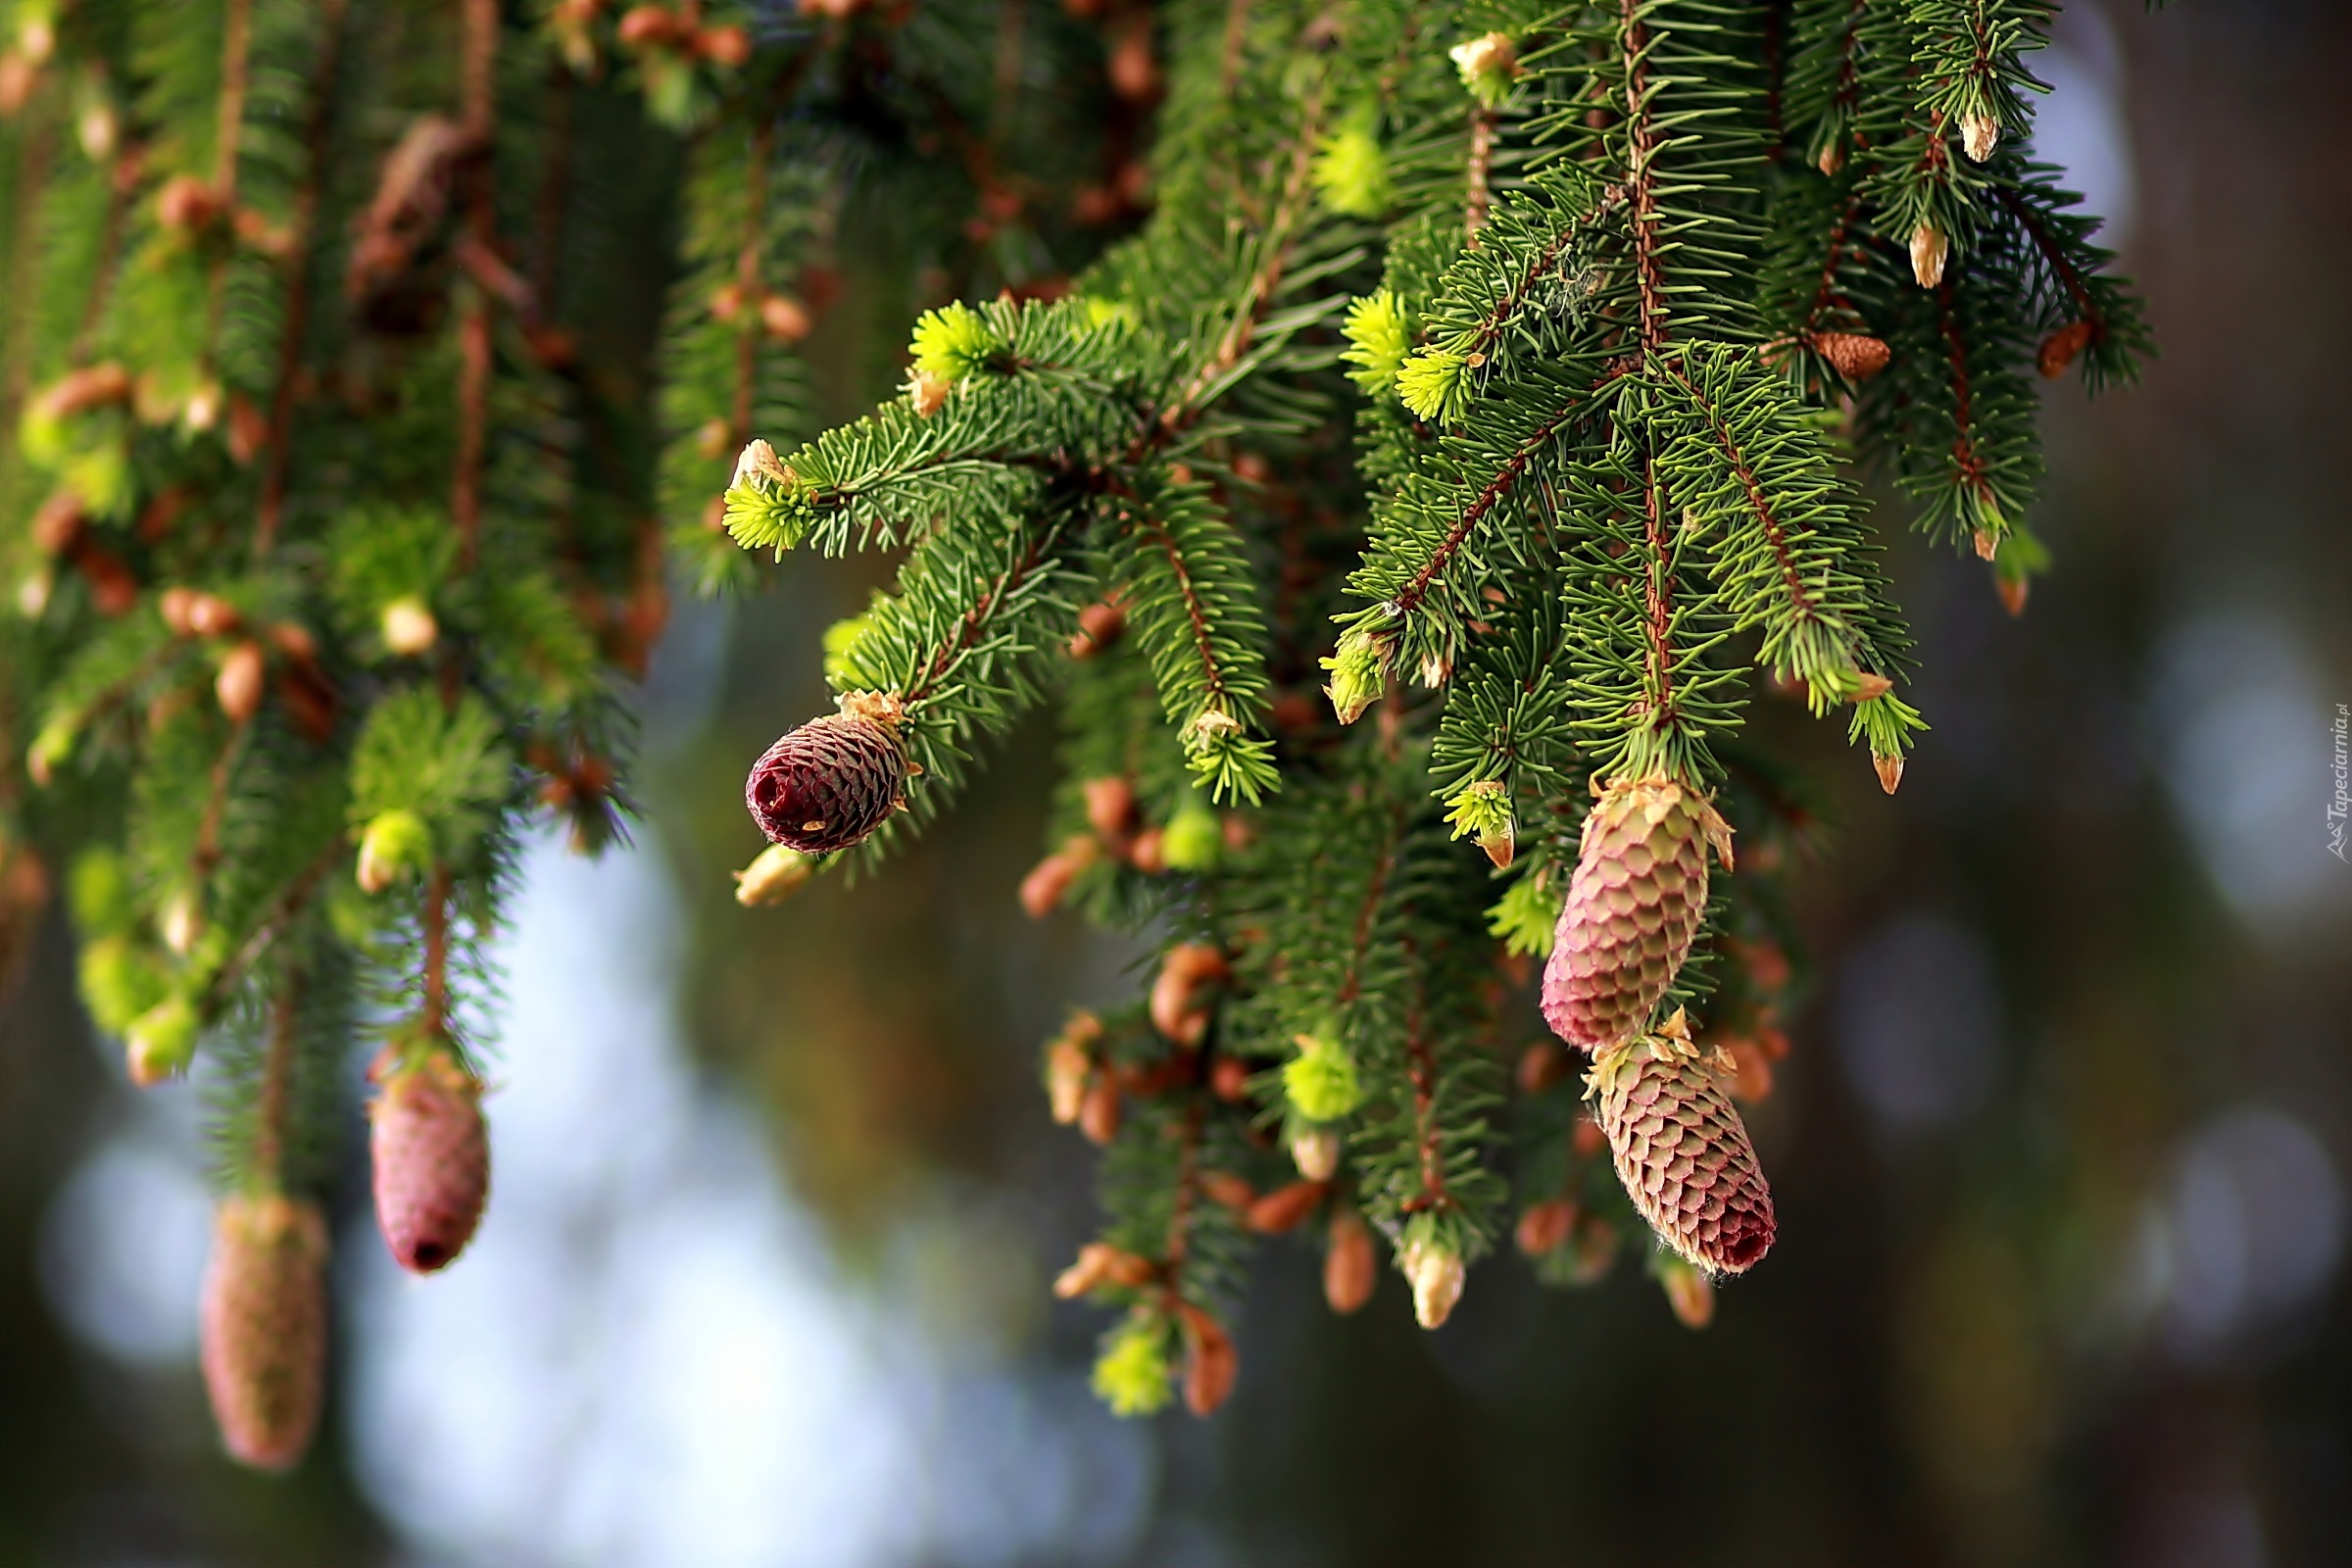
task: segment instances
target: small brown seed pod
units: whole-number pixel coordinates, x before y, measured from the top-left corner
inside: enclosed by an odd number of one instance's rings
[[[897,809],[908,766],[899,735],[897,704],[889,699],[846,697],[842,713],[815,718],[781,737],[755,764],[746,783],[746,806],[768,839],[809,855],[845,850],[869,837]]]

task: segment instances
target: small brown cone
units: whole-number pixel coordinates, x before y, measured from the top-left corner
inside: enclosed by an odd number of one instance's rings
[[[226,1449],[238,1462],[268,1470],[288,1470],[300,1459],[316,1428],[323,1394],[327,1341],[327,1308],[324,1274],[327,1246],[324,1222],[314,1204],[270,1194],[233,1196],[222,1202],[217,1214],[214,1250],[203,1288],[200,1317],[200,1357],[205,1384]]]
[[[1890,347],[1882,339],[1868,334],[1827,331],[1814,334],[1813,346],[1838,374],[1853,382],[1868,379],[1886,368],[1890,359]]]
[[[2040,344],[2037,354],[2037,368],[2043,378],[2054,379],[2061,376],[2092,339],[2095,329],[2089,320],[2076,320],[2053,331]]]
[[[1514,1232],[1515,1245],[1522,1254],[1532,1257],[1540,1256],[1551,1251],[1566,1242],[1573,1231],[1579,1214],[1575,1205],[1570,1200],[1554,1198],[1532,1204],[1522,1212]]]
[[[768,839],[809,855],[848,849],[872,834],[897,808],[907,763],[897,731],[895,705],[883,700],[845,698],[844,712],[815,718],[781,737],[754,765],[746,784],[746,806]]]
[[[1909,252],[1916,282],[1923,288],[1934,288],[1939,285],[1943,277],[1948,256],[1948,238],[1943,232],[1931,224],[1923,223],[1916,228],[1909,241]]]
[[[473,1236],[487,1198],[490,1151],[479,1102],[480,1083],[445,1049],[434,1047],[395,1063],[382,1077],[382,1092],[368,1107],[375,1205],[382,1234],[396,1261],[414,1273],[432,1273],[452,1263]]]
[[[1587,1080],[1596,1119],[1608,1139],[1617,1174],[1641,1214],[1674,1252],[1708,1273],[1741,1273],[1764,1256],[1776,1235],[1772,1200],[1742,1121],[1726,1092],[1727,1067],[1717,1054],[1694,1046],[1680,1012],[1658,1031],[1602,1054]]]
[[[1323,1282],[1327,1303],[1336,1314],[1350,1314],[1361,1308],[1373,1294],[1377,1276],[1377,1261],[1370,1228],[1351,1204],[1335,1204],[1329,1229]]]
[[[1250,1231],[1260,1234],[1283,1234],[1297,1228],[1322,1200],[1329,1184],[1321,1181],[1300,1180],[1287,1185],[1257,1198],[1248,1205],[1244,1221]]]
[[[1238,1353],[1229,1334],[1213,1317],[1188,1303],[1179,1307],[1179,1319],[1187,1354],[1183,1390],[1187,1406],[1196,1417],[1206,1417],[1215,1411],[1230,1395],[1238,1374]]]
[[[1561,1039],[1589,1050],[1600,1050],[1641,1031],[1687,957],[1708,897],[1707,849],[1712,846],[1728,869],[1731,862],[1730,828],[1705,800],[1675,782],[1654,778],[1609,785],[1588,816],[1583,831],[1582,851],[1557,926],[1554,948],[1545,967],[1542,995],[1543,1015]]]

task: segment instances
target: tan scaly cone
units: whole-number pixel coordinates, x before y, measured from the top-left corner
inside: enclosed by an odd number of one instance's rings
[[[1584,825],[1580,858],[1561,913],[1544,978],[1541,1007],[1554,1032],[1573,1045],[1597,1052],[1641,1031],[1688,956],[1708,898],[1707,849],[1712,845],[1727,871],[1732,866],[1731,828],[1703,798],[1671,780],[1655,777],[1613,783],[1603,790]]]
[[[1595,1120],[1608,1140],[1618,1176],[1644,1219],[1674,1252],[1708,1274],[1742,1272],[1764,1256],[1775,1237],[1772,1199],[1744,1126],[1727,1092],[1732,1066],[1720,1052],[1693,1044],[1680,1009],[1657,1031],[1601,1053],[1586,1082]]]
[[[203,1287],[200,1316],[200,1361],[208,1393],[227,1452],[244,1464],[270,1470],[287,1470],[301,1457],[315,1431],[322,1399],[327,1343],[326,1231],[316,1204],[271,1194],[230,1196],[218,1210],[214,1250]]]

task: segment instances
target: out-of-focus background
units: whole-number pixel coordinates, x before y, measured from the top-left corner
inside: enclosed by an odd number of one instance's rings
[[[1118,996],[1134,954],[1063,917],[1029,923],[1012,890],[1039,849],[1049,726],[1023,731],[955,818],[878,879],[746,913],[724,874],[759,847],[738,801],[744,760],[821,700],[816,633],[863,597],[862,566],[802,564],[759,600],[681,608],[646,693],[645,817],[636,848],[592,864],[537,844],[503,950],[509,998],[492,1103],[495,1190],[483,1236],[445,1278],[403,1278],[374,1240],[356,1164],[342,1190],[337,1380],[322,1446],[290,1481],[255,1479],[218,1456],[194,1366],[195,1294],[209,1230],[198,1091],[131,1092],[74,1005],[62,924],[0,1009],[0,1561],[112,1568],[210,1565],[925,1565],[2110,1564],[2156,1568],[2340,1564],[2352,1545],[2352,869],[2327,851],[2336,717],[2352,703],[2352,147],[2342,129],[2352,15],[2327,0],[2199,0],[2154,17],[2115,0],[2068,7],[2046,55],[2041,151],[2073,171],[2148,297],[2163,355],[2142,386],[2086,407],[2070,383],[2050,399],[2048,486],[2034,522],[2061,555],[2021,622],[2004,617],[1980,564],[1897,544],[1894,566],[1923,644],[1929,734],[1893,802],[1832,735],[1790,722],[1832,790],[1827,851],[1800,878],[1817,970],[1780,1089],[1756,1118],[1783,1239],[1700,1335],[1679,1327],[1639,1268],[1574,1296],[1541,1292],[1510,1259],[1481,1267],[1451,1323],[1423,1335],[1394,1278],[1355,1320],[1326,1314],[1306,1250],[1272,1248],[1242,1319],[1240,1391],[1213,1421],[1116,1422],[1084,1387],[1099,1313],[1047,1296],[1090,1220],[1088,1150],[1048,1120],[1032,1064],[1066,1002]],[[869,402],[874,372],[843,364],[819,390],[831,417]]]

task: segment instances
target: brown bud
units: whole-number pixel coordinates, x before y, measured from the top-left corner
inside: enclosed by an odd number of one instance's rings
[[[1735,1099],[1752,1103],[1770,1097],[1774,1082],[1770,1057],[1761,1042],[1747,1037],[1735,1037],[1721,1043],[1734,1068],[1728,1089]]]
[[[631,9],[621,19],[616,31],[622,46],[633,50],[679,45],[688,41],[690,35],[683,20],[671,11],[657,5],[641,5]]]
[[[66,418],[103,407],[127,403],[133,395],[134,379],[121,364],[110,361],[73,370],[42,392],[34,404],[39,413],[53,419]]]
[[[1540,1093],[1564,1080],[1570,1071],[1570,1062],[1567,1053],[1554,1042],[1536,1042],[1523,1051],[1516,1069],[1516,1082],[1522,1091],[1529,1094]]]
[[[2000,540],[1990,529],[1980,527],[1973,532],[1972,543],[1975,552],[1981,560],[1990,562],[1997,555]]]
[[[1155,824],[1145,827],[1129,844],[1127,858],[1131,865],[1138,871],[1146,875],[1158,875],[1166,872],[1165,832],[1163,828]]]
[[[1895,794],[1904,773],[1905,761],[1903,756],[1892,754],[1873,757],[1873,763],[1879,780],[1885,793],[1890,796]]]
[[[1864,672],[1859,677],[1850,700],[1857,704],[1872,701],[1885,696],[1892,690],[1893,684],[1891,680],[1882,675]]]
[[[221,662],[215,683],[215,694],[222,712],[235,724],[246,724],[258,711],[266,691],[267,662],[260,644],[247,639],[231,648]]]
[[[1278,1189],[1258,1199],[1250,1206],[1246,1216],[1247,1227],[1257,1234],[1284,1234],[1294,1229],[1311,1213],[1328,1189],[1327,1182],[1301,1180]]]
[[[1068,644],[1068,652],[1074,660],[1090,658],[1118,641],[1125,628],[1125,612],[1118,604],[1097,603],[1087,607],[1079,615],[1079,629]]]
[[[1247,1211],[1257,1201],[1258,1196],[1252,1185],[1246,1179],[1231,1172],[1213,1169],[1200,1172],[1200,1187],[1204,1196],[1224,1207],[1238,1211]]]
[[[1814,334],[1812,342],[1815,349],[1839,375],[1854,381],[1867,379],[1885,369],[1890,359],[1890,349],[1885,341],[1875,336],[1857,333],[1825,331]]]
[[[1150,13],[1139,10],[1123,17],[1118,34],[1111,43],[1107,74],[1115,94],[1131,102],[1147,101],[1158,93],[1160,80],[1159,72],[1153,51],[1152,24]]]
[[[1246,1063],[1239,1058],[1231,1055],[1220,1054],[1211,1062],[1209,1070],[1209,1084],[1211,1091],[1218,1099],[1231,1102],[1238,1102],[1247,1098],[1249,1069]]]
[[[232,634],[242,628],[242,617],[226,601],[215,595],[199,591],[187,602],[186,620],[190,634],[205,637],[219,637]]]
[[[1334,1312],[1345,1315],[1360,1309],[1372,1296],[1378,1276],[1372,1231],[1352,1204],[1335,1204],[1329,1228],[1323,1281],[1326,1302]]]
[[[87,529],[87,514],[79,499],[71,492],[61,490],[48,498],[35,512],[30,527],[31,537],[37,548],[48,555],[57,556],[67,554],[81,540]]]
[[[1677,1259],[1665,1259],[1661,1265],[1659,1275],[1660,1283],[1676,1317],[1685,1326],[1693,1330],[1705,1329],[1711,1322],[1714,1314],[1715,1297],[1712,1284],[1702,1272]]]
[[[748,62],[751,52],[751,40],[747,29],[736,24],[703,29],[694,40],[693,48],[699,56],[724,69],[738,69]]]
[[[1230,975],[1230,967],[1221,950],[1202,944],[1181,944],[1168,951],[1150,997],[1150,1014],[1155,1028],[1165,1037],[1184,1045],[1197,1045],[1207,1028],[1207,1004],[1199,995],[1203,988],[1220,983]]]
[[[1132,784],[1123,776],[1104,776],[1085,781],[1082,787],[1088,819],[1096,832],[1106,840],[1118,841],[1133,831],[1137,815],[1137,806]]]
[[[1074,1298],[1105,1285],[1137,1290],[1151,1283],[1155,1271],[1149,1260],[1104,1243],[1095,1242],[1082,1246],[1077,1259],[1056,1278],[1053,1288],[1057,1298]]]
[[[1575,1204],[1565,1198],[1555,1198],[1533,1204],[1522,1212],[1514,1231],[1515,1245],[1524,1255],[1534,1257],[1548,1253],[1566,1242],[1573,1231],[1578,1214]]]
[[[813,322],[809,312],[804,304],[788,295],[771,293],[760,304],[761,328],[769,337],[788,343],[796,343],[806,338],[812,328]]]
[[[1019,890],[1019,900],[1025,911],[1033,918],[1042,918],[1058,906],[1072,881],[1100,856],[1100,850],[1095,841],[1086,835],[1074,835],[1057,851],[1042,859],[1024,878]]]
[[[1048,1045],[1047,1083],[1051,1112],[1054,1122],[1062,1125],[1075,1125],[1081,1113],[1094,1064],[1085,1047],[1066,1033]]]
[[[1238,1353],[1228,1333],[1214,1318],[1188,1303],[1179,1303],[1178,1314],[1188,1355],[1184,1379],[1184,1396],[1188,1407],[1197,1417],[1207,1417],[1228,1398],[1238,1374]]]
[[[2045,378],[2054,379],[2062,375],[2083,349],[2092,341],[2095,329],[2089,320],[2077,320],[2056,329],[2043,340],[2037,352],[2038,372]]]
[[[270,433],[269,420],[257,406],[242,393],[232,393],[229,399],[227,447],[233,460],[241,466],[250,466],[268,444]]]
[[[1584,1158],[1592,1158],[1605,1152],[1608,1147],[1605,1132],[1588,1115],[1579,1115],[1572,1133],[1572,1149],[1577,1155]]]
[[[1106,1145],[1116,1137],[1121,1121],[1121,1100],[1117,1084],[1108,1074],[1096,1075],[1089,1084],[1082,1099],[1077,1119],[1080,1130],[1089,1141],[1099,1147]]]
[[[1995,587],[2006,612],[2014,618],[2022,615],[2027,607],[2030,591],[2030,578],[2023,575],[1996,575]]]
[[[202,178],[192,174],[179,174],[167,181],[158,194],[156,204],[157,220],[162,226],[191,235],[211,226],[224,216],[227,210],[223,197]]]
[[[197,595],[195,591],[184,586],[174,586],[164,589],[158,600],[159,613],[173,635],[184,638],[193,635],[191,610]]]
[[[906,389],[914,413],[920,417],[927,418],[938,413],[944,406],[953,389],[954,383],[944,378],[918,369],[910,372]]]

